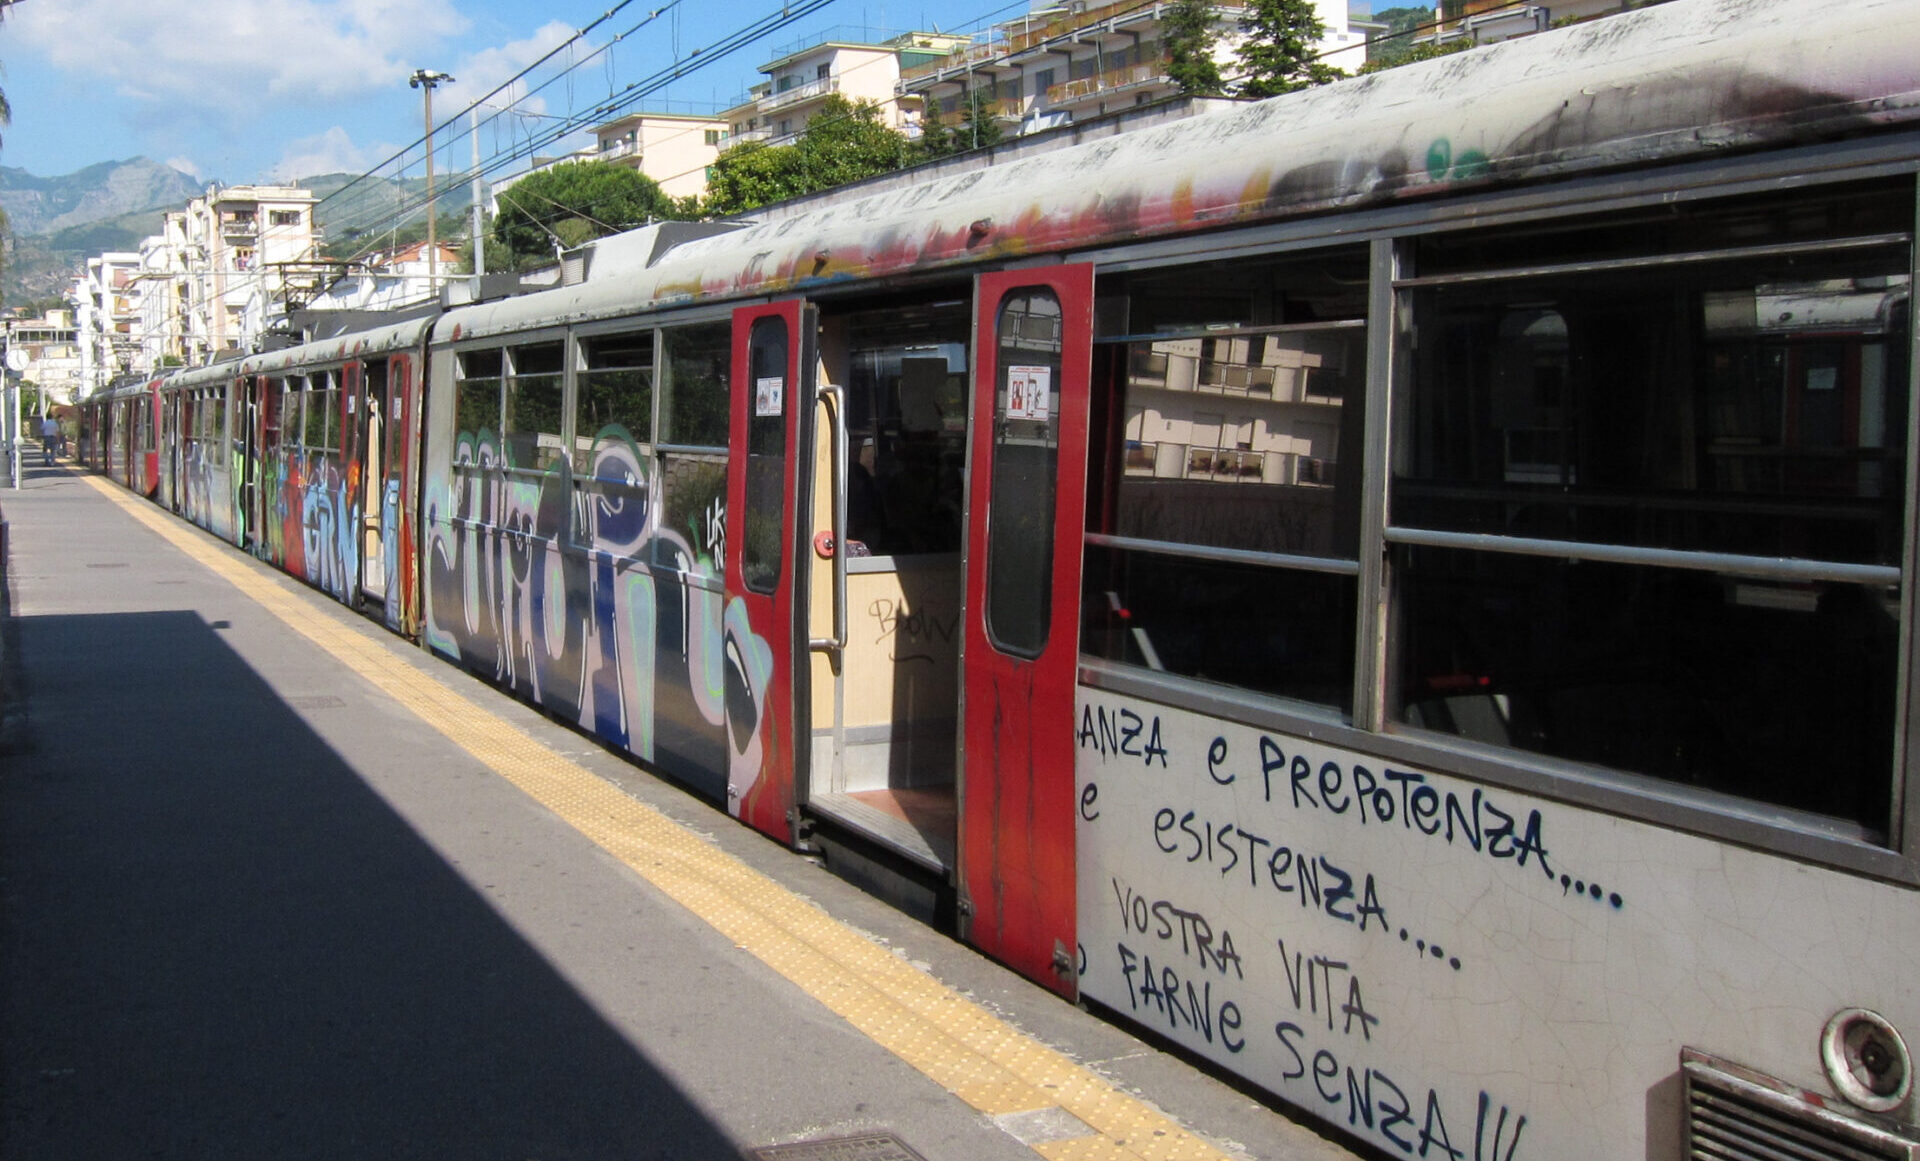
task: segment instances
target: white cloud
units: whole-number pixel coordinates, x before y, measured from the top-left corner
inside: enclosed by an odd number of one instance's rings
[[[276,180],[289,181],[330,173],[357,173],[366,171],[396,152],[397,146],[387,143],[364,146],[355,145],[346,130],[337,126],[318,134],[287,142],[279,160],[270,167],[269,176]]]
[[[423,52],[466,29],[468,21],[446,0],[63,0],[57,3],[27,4],[9,13],[8,34],[64,72],[105,82],[127,99],[246,111],[266,97],[338,99],[403,82],[411,67],[400,46]]]
[[[187,174],[197,179],[204,179],[205,174],[202,168],[190,158],[183,156],[177,156],[167,160],[164,164],[169,167]]]
[[[551,21],[526,38],[474,54],[463,60],[457,73],[468,101],[493,89],[573,36],[577,30],[561,22]],[[570,55],[563,53],[548,67],[564,66],[572,61]],[[583,42],[575,51],[588,51]]]

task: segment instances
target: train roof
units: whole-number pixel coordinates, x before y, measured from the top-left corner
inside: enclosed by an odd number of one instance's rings
[[[641,309],[791,292],[1339,210],[1389,204],[1481,189],[1913,127],[1920,116],[1920,5],[1908,0],[1677,0],[966,173],[846,199],[658,252],[653,231],[632,231],[596,243],[591,277],[584,283],[450,311],[435,329],[440,342],[613,316]]]
[[[293,368],[379,355],[420,345],[433,321],[433,316],[422,316],[291,347],[247,356],[241,362],[239,370],[242,375],[268,374]]]

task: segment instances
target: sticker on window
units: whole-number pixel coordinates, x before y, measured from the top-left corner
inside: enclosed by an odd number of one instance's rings
[[[1050,387],[1052,368],[1047,366],[1016,366],[1008,366],[1007,398],[1004,416],[1008,419],[1046,421],[1050,419],[1051,394]]]
[[[783,414],[783,401],[784,379],[780,377],[767,377],[757,379],[755,383],[755,409],[754,413],[756,417],[777,416]]]

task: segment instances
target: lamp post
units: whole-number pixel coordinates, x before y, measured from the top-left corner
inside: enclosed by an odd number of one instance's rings
[[[409,86],[423,90],[426,160],[428,277],[430,291],[438,295],[437,270],[436,209],[434,187],[432,133],[433,129],[432,92],[439,83],[452,83],[456,79],[448,74],[426,69],[415,69],[409,80]]]

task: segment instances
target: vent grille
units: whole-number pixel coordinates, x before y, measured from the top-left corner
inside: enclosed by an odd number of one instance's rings
[[[1920,1161],[1920,1140],[1910,1128],[1868,1114],[1836,1111],[1823,1097],[1689,1048],[1682,1055],[1686,1088],[1687,1156],[1695,1161]]]

